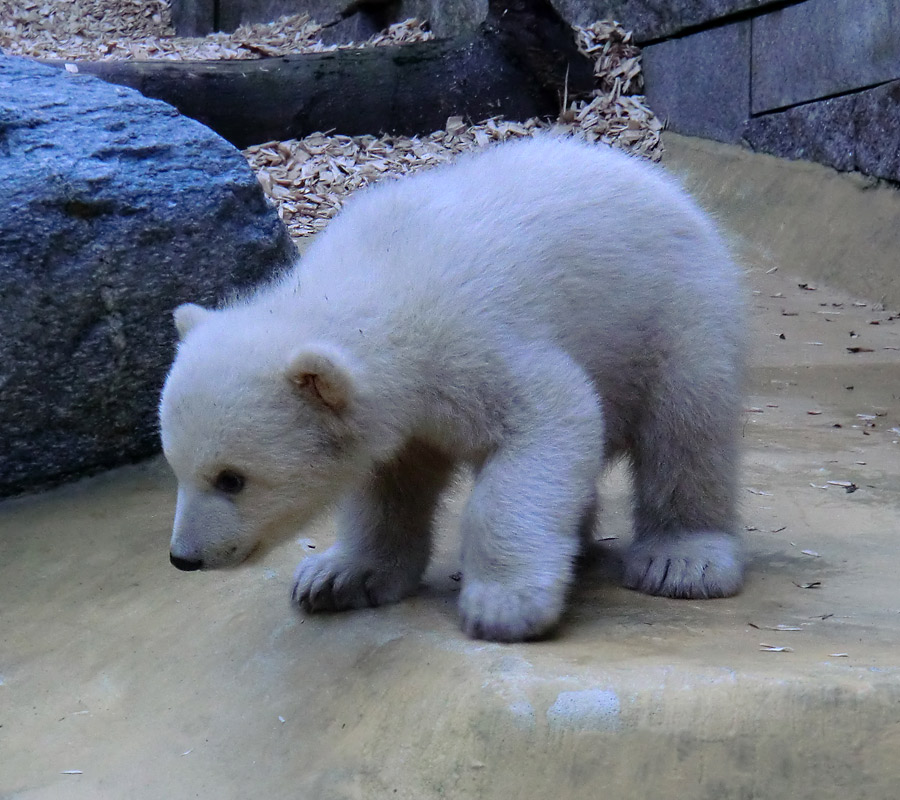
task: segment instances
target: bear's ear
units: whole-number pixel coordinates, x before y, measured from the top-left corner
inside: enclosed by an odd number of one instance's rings
[[[173,313],[174,321],[180,340],[184,339],[190,330],[214,312],[192,303],[186,303],[178,306]]]
[[[297,351],[290,359],[287,370],[287,377],[302,394],[334,411],[340,411],[347,407],[352,398],[354,386],[354,379],[345,356],[334,348],[323,345],[312,345]]]

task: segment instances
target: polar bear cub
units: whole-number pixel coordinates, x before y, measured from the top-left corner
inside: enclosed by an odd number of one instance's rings
[[[179,485],[170,560],[182,570],[238,564],[262,541],[288,534],[326,508],[339,504],[338,541],[324,553],[304,558],[297,571],[292,598],[307,611],[348,609],[394,602],[416,591],[429,560],[434,511],[457,465],[470,465],[476,481],[461,520],[461,623],[469,636],[500,641],[524,640],[548,633],[560,619],[578,553],[594,524],[597,482],[606,459],[625,455],[634,476],[634,539],[625,556],[625,585],[652,594],[694,599],[730,595],[742,586],[742,561],[735,513],[735,471],[743,328],[738,272],[710,221],[660,168],[600,145],[547,137],[494,146],[457,162],[359,192],[288,274],[217,311],[184,304],[174,313],[181,341],[160,401],[162,443]]]

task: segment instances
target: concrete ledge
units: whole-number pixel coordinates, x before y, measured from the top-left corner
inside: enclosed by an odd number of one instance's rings
[[[668,137],[668,159],[742,237],[746,252],[776,257],[780,265],[749,260],[751,371],[743,430],[742,510],[749,564],[746,589],[734,599],[693,602],[650,597],[622,589],[618,554],[630,531],[629,494],[623,471],[616,469],[603,482],[602,534],[605,559],[582,571],[557,638],[520,646],[468,641],[457,628],[458,515],[467,486],[450,497],[440,518],[437,552],[420,594],[396,606],[342,614],[302,616],[288,605],[292,571],[305,550],[326,548],[335,538],[328,518],[302,531],[302,540],[262,552],[239,570],[182,574],[168,565],[167,546],[175,497],[175,482],[159,460],[0,506],[0,796],[11,800],[209,798],[301,798],[305,800],[599,800],[739,800],[896,800],[900,776],[900,591],[897,537],[900,521],[900,320],[827,288],[799,288],[793,269],[826,257],[849,232],[869,191],[822,168],[793,165],[726,147]],[[826,211],[844,227],[829,235]],[[900,228],[886,211],[883,227]]]
[[[272,549],[238,570],[180,574],[165,557],[176,487],[162,462],[130,468],[47,494],[0,504],[0,765],[0,793],[11,800],[301,797],[305,800],[534,800],[786,798],[793,800],[896,800],[900,774],[896,745],[900,739],[900,591],[896,535],[900,522],[900,403],[900,323],[827,290],[805,291],[783,273],[753,267],[748,275],[753,290],[753,369],[744,432],[743,512],[750,563],[746,589],[734,599],[693,602],[643,596],[619,587],[617,553],[629,534],[628,488],[619,470],[604,481],[603,535],[610,536],[606,562],[582,572],[559,637],[546,642],[507,646],[467,640],[456,627],[457,515],[466,490],[451,498],[441,520],[438,552],[420,595],[394,607],[304,618],[288,605],[291,574],[305,547],[327,548],[335,534],[327,519],[302,532],[305,542]],[[851,329],[872,352],[854,355],[845,351]],[[854,481],[853,494],[827,480]],[[788,649],[767,653],[761,643]]]
[[[892,309],[900,309],[900,191],[895,186],[856,174],[839,173],[821,165],[799,161],[788,161],[737,147],[669,133],[664,135],[664,164],[682,177],[686,186],[732,232],[747,259],[781,266],[802,277],[843,288],[855,296],[882,302]]]

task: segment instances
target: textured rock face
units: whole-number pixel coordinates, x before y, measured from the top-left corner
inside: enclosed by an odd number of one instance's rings
[[[873,89],[802,105],[780,112],[750,118],[743,136],[746,142],[755,149],[786,158],[811,160],[845,171],[859,171],[872,176],[900,182],[900,80]]]
[[[158,392],[172,356],[174,332],[169,311],[185,299],[212,303],[233,289],[247,286],[288,265],[295,251],[282,224],[265,200],[249,167],[237,151],[200,124],[179,116],[172,108],[133,91],[24,60],[0,57],[0,350],[0,496],[15,494],[146,455],[158,448],[155,412]]]
[[[599,19],[613,18],[619,21],[629,30],[633,31],[635,40],[640,43],[668,37],[689,29],[741,12],[756,11],[776,4],[777,0],[552,0],[553,4],[568,21],[577,24],[588,24]]]

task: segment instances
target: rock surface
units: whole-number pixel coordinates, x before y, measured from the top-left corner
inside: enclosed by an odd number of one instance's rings
[[[212,303],[233,289],[248,286],[288,264],[294,252],[285,228],[266,202],[252,172],[236,150],[200,124],[179,116],[171,107],[124,88],[16,58],[0,57],[0,340],[0,496],[11,495],[150,454],[158,448],[155,413],[158,392],[172,354],[174,332],[169,311],[185,299]]]
[[[895,315],[900,309],[900,272],[897,268],[897,254],[900,250],[900,193],[894,185],[854,173],[840,173],[822,165],[801,160],[790,161],[746,149],[665,132],[662,164],[674,171],[689,192],[719,220],[727,223],[731,242],[741,263],[759,263],[767,269],[779,266],[779,274],[788,268],[808,281],[838,287],[858,297],[878,300]],[[847,347],[857,343],[851,332],[860,333],[852,325],[844,329]],[[806,336],[806,347],[817,351],[819,336]],[[771,330],[772,337],[782,332],[787,317]],[[900,337],[900,329],[890,336]]]
[[[861,89],[900,78],[900,16],[896,0],[809,0],[759,17],[753,21],[752,68],[752,113],[759,113]]]
[[[754,117],[747,124],[743,139],[754,149],[781,157],[814,161],[844,171],[858,171],[868,175],[900,182],[900,81],[894,81],[876,88],[806,104],[783,111]]]
[[[897,0],[872,0],[864,5],[852,0],[809,0],[776,4],[743,0],[635,0],[552,0],[567,16],[577,22],[605,9],[634,31],[635,41],[646,43],[642,52],[645,90],[649,105],[665,123],[668,130],[727,143],[743,142],[756,151],[782,157],[813,161],[844,171],[858,171],[869,176],[900,182],[900,18],[896,13]]]
[[[613,18],[622,23],[627,30],[633,31],[635,41],[639,43],[654,41],[682,33],[735,14],[758,11],[777,4],[777,0],[552,0],[554,5],[564,18],[575,24],[589,24],[599,19]]]
[[[749,116],[751,29],[749,20],[711,29],[690,36],[669,39],[643,49],[642,56],[647,102],[668,129],[686,135],[695,135],[735,144],[740,140]]]

